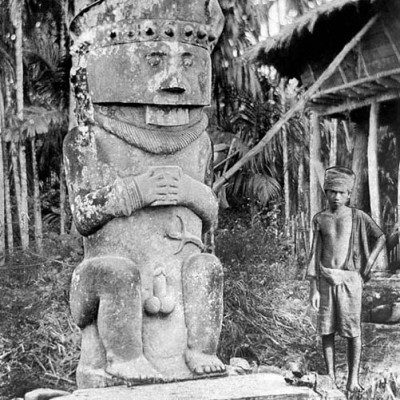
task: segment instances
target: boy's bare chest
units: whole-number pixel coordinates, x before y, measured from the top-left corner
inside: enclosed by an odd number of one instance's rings
[[[334,241],[338,243],[348,244],[351,235],[352,227],[352,219],[351,212],[338,217],[329,215],[324,215],[321,221],[321,232],[323,239],[330,241]]]

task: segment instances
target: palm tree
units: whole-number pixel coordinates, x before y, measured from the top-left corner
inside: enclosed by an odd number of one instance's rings
[[[29,245],[28,205],[27,175],[26,174],[26,151],[24,141],[12,141],[12,152],[15,183],[15,187],[17,199],[21,244],[23,250],[27,249]],[[16,112],[18,120],[22,122],[23,118],[24,105],[23,84],[23,49],[22,44],[23,40],[22,19],[22,1],[18,0],[11,1],[10,17],[15,30],[15,45],[14,49],[15,53],[16,87]],[[17,158],[17,150],[19,154]],[[15,148],[16,145],[19,149]]]
[[[44,148],[36,139],[37,135],[46,133],[55,144],[58,160],[57,173],[60,167],[62,137],[66,134],[66,110],[68,106],[68,76],[69,68],[66,45],[65,24],[67,2],[63,0],[55,1],[34,1],[10,0],[10,8],[2,1],[1,25],[4,33],[0,39],[0,53],[7,57],[0,57],[0,76],[5,83],[3,90],[6,94],[5,128],[2,135],[10,144],[14,181],[14,192],[18,208],[21,243],[24,250],[29,246],[27,197],[29,189],[33,195],[33,211],[35,222],[35,241],[39,252],[42,246],[41,207],[39,187],[40,172],[38,168],[37,157]],[[28,185],[25,144],[29,140],[28,156],[32,161],[30,185]],[[13,95],[9,90],[14,76],[17,84],[16,103],[13,102]],[[12,247],[12,232],[8,232],[8,249]],[[13,47],[17,58],[10,57],[10,51]],[[7,218],[7,227],[11,225],[11,218]],[[18,112],[10,112],[14,106]],[[7,61],[10,68],[4,68]],[[5,194],[9,192],[5,184]],[[25,39],[22,47],[22,35]],[[51,159],[44,155],[42,159]],[[7,207],[11,201],[6,201]],[[8,161],[7,156],[3,162]]]
[[[257,43],[263,31],[269,30],[270,22],[268,17],[273,10],[274,3],[282,3],[282,0],[270,1],[238,1],[222,3],[226,20],[226,25],[221,39],[213,55],[214,65],[214,82],[215,118],[224,137],[230,131],[228,142],[231,146],[227,161],[216,169],[217,178],[256,145],[272,125],[282,114],[284,106],[282,100],[283,88],[279,94],[279,77],[275,77],[272,70],[260,70],[249,63],[244,62],[241,56],[253,45]],[[298,190],[296,182],[299,172],[304,175],[304,148],[307,149],[303,126],[303,119],[297,115],[284,128],[287,132],[276,136],[261,152],[240,169],[230,181],[229,185],[222,188],[222,194],[231,197],[243,196],[250,199],[252,204],[258,204],[263,207],[272,200],[280,201],[285,185],[287,193],[289,185],[295,201],[291,208],[296,209],[298,193],[304,193],[304,189]],[[289,2],[280,5],[280,9],[286,8],[288,10],[296,6],[296,11],[304,11],[309,2]],[[290,214],[291,203],[286,199],[287,207],[286,214]],[[213,136],[217,142],[222,140],[217,131]]]

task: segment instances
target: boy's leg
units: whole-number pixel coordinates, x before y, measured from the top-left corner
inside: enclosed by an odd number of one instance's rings
[[[361,354],[362,343],[361,330],[362,291],[363,282],[358,272],[352,271],[347,271],[343,284],[338,287],[338,303],[339,317],[340,321],[338,325],[338,331],[340,335],[347,338],[348,377],[347,388],[349,392],[359,391],[363,390],[359,382],[359,373]]]
[[[335,339],[334,334],[330,334],[328,335],[322,335],[322,344],[324,357],[328,374],[332,379],[335,383]]]
[[[346,387],[349,392],[362,391],[363,389],[359,382],[359,373],[361,354],[361,349],[362,345],[361,336],[352,338],[348,338],[347,341],[348,371],[348,378],[347,387]]]

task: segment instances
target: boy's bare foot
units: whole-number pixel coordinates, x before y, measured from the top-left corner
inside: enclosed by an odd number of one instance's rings
[[[338,389],[337,383],[336,382],[336,378],[335,374],[328,374],[329,379],[330,378],[333,390],[334,389]]]
[[[347,384],[346,389],[349,393],[349,394],[353,394],[360,393],[364,391],[364,388],[357,382],[351,382]]]
[[[109,363],[106,369],[106,372],[111,375],[125,380],[142,382],[147,381],[162,380],[162,375],[152,367],[148,360],[142,356],[138,358],[131,361],[125,362],[117,362]]]
[[[193,350],[187,349],[185,355],[186,362],[190,370],[196,374],[200,375],[209,374],[222,373],[226,371],[226,367],[224,363],[218,359],[215,355],[210,355],[206,354]]]

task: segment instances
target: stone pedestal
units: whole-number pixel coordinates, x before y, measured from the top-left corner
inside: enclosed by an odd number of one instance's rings
[[[204,379],[192,381],[177,382],[173,383],[138,386],[130,388],[123,386],[119,386],[100,389],[89,389],[77,390],[72,395],[56,398],[62,400],[152,400],[156,399],[163,400],[230,400],[239,399],[243,400],[247,399],[251,400],[294,399],[298,400],[305,399],[319,399],[320,397],[311,389],[304,387],[296,387],[288,385],[282,376],[277,374],[256,374],[252,375],[234,376],[211,379]]]

